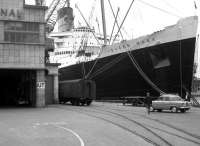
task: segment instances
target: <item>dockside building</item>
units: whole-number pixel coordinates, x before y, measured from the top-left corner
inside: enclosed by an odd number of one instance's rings
[[[45,11],[47,7],[40,5],[27,5],[24,0],[1,0],[0,3],[0,105],[8,105],[24,103],[31,106],[38,107],[42,107],[49,103],[54,103],[58,101],[58,73],[56,64],[49,64],[46,60],[45,52],[49,49],[45,44],[46,40],[45,27],[46,24],[45,19]]]

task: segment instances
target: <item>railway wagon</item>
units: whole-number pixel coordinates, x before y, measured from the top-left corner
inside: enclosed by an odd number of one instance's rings
[[[92,102],[96,97],[96,85],[94,81],[90,80],[81,79],[77,79],[75,80],[70,80],[60,81],[59,84],[59,102],[62,103],[70,102],[73,105],[77,105],[77,106],[81,104],[82,105],[90,105]]]

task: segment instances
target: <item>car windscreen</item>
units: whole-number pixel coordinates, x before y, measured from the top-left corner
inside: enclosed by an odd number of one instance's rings
[[[181,98],[177,96],[178,97],[170,97],[169,100],[172,101],[180,101],[181,99]]]

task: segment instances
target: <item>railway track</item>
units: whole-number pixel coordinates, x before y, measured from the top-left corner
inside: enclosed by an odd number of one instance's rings
[[[76,107],[70,108],[73,106],[61,106],[62,109],[73,110],[73,111],[81,113],[107,122],[125,130],[131,133],[140,137],[146,141],[154,145],[165,145],[169,146],[174,144],[170,140],[166,135],[170,135],[169,136],[174,138],[175,139],[179,139],[186,142],[191,144],[192,145],[200,145],[200,136],[195,134],[179,128],[158,119],[155,119],[149,116],[147,116],[143,114],[140,114],[137,112],[132,111],[134,110],[120,109],[104,106],[98,106],[94,105],[96,106],[86,107]],[[132,124],[132,126],[130,127],[117,121],[118,118],[119,119],[125,121]],[[141,118],[153,122],[155,126],[152,126],[151,124],[140,122]],[[148,134],[147,135],[137,131],[141,131],[133,129],[136,128],[133,126],[139,127]],[[140,120],[137,120],[133,119],[133,116],[137,116],[140,117]],[[110,120],[110,116],[111,117],[115,117],[117,119],[114,120],[111,118]],[[164,126],[167,128],[162,128],[158,126],[160,125]],[[150,133],[151,136],[146,136]]]
[[[116,126],[132,134],[141,138],[147,142],[153,145],[158,146],[162,145],[169,146],[174,146],[171,143],[163,138],[146,126],[140,123],[139,123],[135,120],[130,119],[122,115],[116,113],[103,111],[98,111],[98,109],[92,110],[88,109],[90,108],[78,107],[68,108],[61,106],[63,107],[56,107],[62,109],[69,110],[83,114],[84,114],[91,117],[99,119]],[[118,121],[126,121],[125,125]],[[137,130],[135,130],[135,128],[137,125]],[[108,118],[108,117],[112,117],[113,118]],[[131,127],[127,126],[130,125],[131,125]],[[147,134],[144,134],[145,133]]]
[[[200,136],[189,132],[185,130],[174,126],[170,124],[165,122],[158,119],[155,119],[149,116],[146,116],[142,114],[140,114],[136,112],[128,110],[119,109],[106,107],[107,109],[112,110],[119,112],[126,112],[126,114],[132,115],[136,115],[144,118],[155,122],[166,126],[168,127],[176,130],[187,135],[196,139],[200,141]],[[100,110],[102,110],[102,108],[99,108],[99,109],[95,107],[95,109]],[[200,142],[197,143],[200,145]],[[109,112],[111,111],[107,111],[105,112]],[[127,113],[128,112],[130,113]]]
[[[154,119],[147,116],[141,115],[143,114],[134,113],[135,114],[147,119],[151,120],[157,123],[161,124],[170,128],[177,131],[189,136],[193,138],[193,139],[180,135],[176,134],[172,132],[155,127],[152,126],[147,124],[142,124],[134,120],[129,118],[126,114],[126,117],[124,114],[120,114],[118,110],[117,109],[113,109],[117,111],[117,113],[115,112],[101,109],[95,108],[95,109],[103,111],[110,113],[115,114],[119,116],[124,117],[124,118],[134,122],[137,122],[139,125],[149,127],[149,129],[152,128],[150,129],[155,129],[171,135],[193,143],[193,144],[200,145],[200,137],[197,135],[191,133],[182,129],[178,128],[174,126],[164,122],[157,119]],[[131,110],[132,113],[129,114],[133,115],[133,113]]]

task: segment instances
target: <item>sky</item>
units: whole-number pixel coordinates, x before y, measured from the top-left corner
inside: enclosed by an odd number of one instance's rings
[[[162,29],[167,26],[174,24],[180,19],[184,17],[195,15],[197,12],[194,5],[194,0],[134,0],[133,4],[122,26],[122,33],[125,39],[130,39],[135,38],[139,36],[148,34]],[[79,12],[75,7],[75,3],[77,5],[83,14],[86,20],[89,22],[89,17],[91,14],[92,8],[94,7],[93,15],[90,20],[91,24],[91,27],[94,27],[96,31],[102,33],[101,11],[100,6],[100,0],[70,0],[70,6],[74,9],[75,23],[75,27],[81,24],[87,26],[84,20],[81,16]],[[116,14],[119,7],[119,15],[118,22],[120,26],[128,9],[130,5],[133,0],[108,0],[104,0],[105,6],[106,19],[106,23],[107,35],[110,35],[113,27],[114,22],[114,18],[108,2],[109,1],[113,8],[114,13]],[[196,0],[196,6],[200,8],[200,0]],[[47,7],[53,0],[46,0]],[[34,0],[25,0],[30,2]],[[114,31],[117,32],[117,27]],[[98,23],[99,25],[101,27],[98,27]]]

